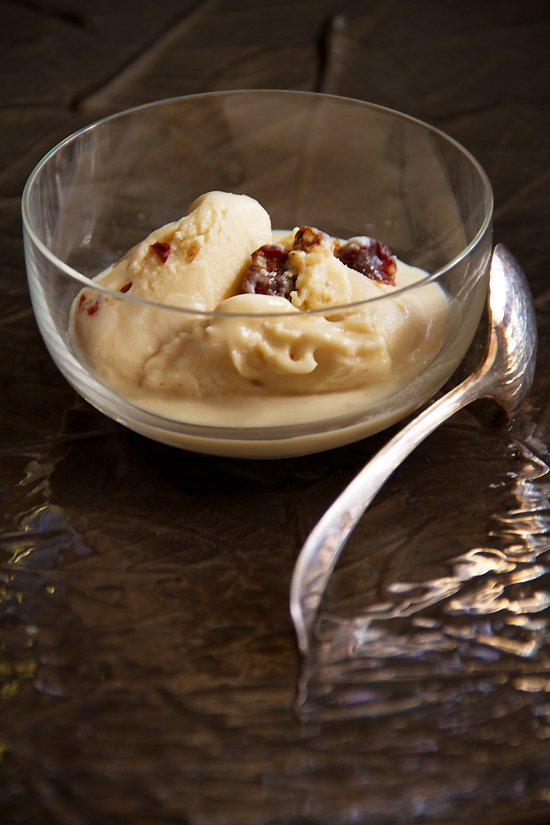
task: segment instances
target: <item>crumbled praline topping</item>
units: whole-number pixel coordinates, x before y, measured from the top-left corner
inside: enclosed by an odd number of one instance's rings
[[[293,271],[288,251],[282,244],[267,244],[252,252],[252,262],[245,274],[242,283],[243,292],[278,296],[288,298],[295,287],[297,273]],[[377,282],[395,286],[395,274],[397,270],[397,261],[386,245],[376,239],[365,237],[350,238],[344,245],[334,240],[332,247],[333,253],[343,264]],[[309,253],[317,246],[330,240],[328,235],[317,228],[303,225],[297,230],[293,239],[292,251]]]
[[[242,288],[244,292],[285,297],[289,296],[294,287],[296,275],[287,269],[288,251],[282,244],[267,244],[252,252],[252,263],[243,277]]]
[[[243,278],[242,287],[244,292],[277,296],[288,298],[295,287],[297,273],[292,269],[287,248],[281,244],[267,244],[252,252],[252,263]],[[329,236],[314,227],[302,226],[296,232],[293,241],[292,251],[310,252],[314,248]]]
[[[328,235],[315,227],[307,226],[302,226],[297,231],[294,237],[293,244],[293,250],[297,250],[306,252],[310,252],[314,247],[329,239]]]
[[[397,269],[397,261],[386,245],[375,239],[366,237],[353,238],[334,251],[337,258],[347,266],[361,273],[372,280],[389,285],[395,286],[395,276]]]

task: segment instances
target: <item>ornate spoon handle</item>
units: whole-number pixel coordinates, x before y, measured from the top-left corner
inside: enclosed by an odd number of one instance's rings
[[[295,567],[290,592],[290,608],[296,631],[300,650],[305,654],[308,650],[312,627],[322,598],[335,565],[346,542],[365,510],[390,476],[415,448],[442,423],[455,413],[483,394],[481,383],[484,378],[476,373],[432,405],[412,421],[386,444],[353,480],[326,512],[310,534],[302,548]]]
[[[327,511],[306,540],[295,565],[290,594],[290,607],[301,651],[307,653],[314,621],[323,595],[337,560],[349,536],[365,510],[388,478],[413,450],[444,421],[475,399],[487,396],[496,400],[509,414],[521,403],[531,386],[534,374],[537,343],[536,318],[528,285],[522,270],[507,249],[499,244],[493,254],[490,273],[489,302],[490,336],[483,361],[471,376],[424,411],[392,439],[362,470]]]

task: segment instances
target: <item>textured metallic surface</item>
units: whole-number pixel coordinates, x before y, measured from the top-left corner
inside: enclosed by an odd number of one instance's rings
[[[549,399],[550,113],[548,106],[550,9],[544,0],[478,3],[473,0],[362,2],[346,8],[335,2],[181,2],[2,0],[0,227],[3,251],[0,284],[1,527],[0,808],[4,822],[32,825],[276,825],[400,825],[453,822],[522,824],[550,821],[549,485],[546,447],[550,441]],[[325,454],[276,462],[251,462],[192,455],[152,443],[121,428],[78,399],[54,368],[36,329],[25,283],[19,212],[20,191],[35,162],[60,138],[107,113],[152,99],[200,91],[248,87],[315,89],[373,100],[424,118],[459,139],[483,164],[496,191],[495,236],[519,259],[535,295],[541,343],[533,393],[510,428],[494,426],[485,406],[467,408],[430,437],[392,477],[352,536],[326,594],[311,655],[301,668],[287,606],[291,570],[302,542],[327,506],[388,437],[388,433]],[[468,372],[485,346],[482,334],[461,373]]]

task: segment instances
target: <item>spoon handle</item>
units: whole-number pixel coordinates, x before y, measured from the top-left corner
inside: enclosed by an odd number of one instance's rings
[[[455,413],[484,394],[484,375],[479,369],[458,386],[446,394],[415,418],[386,444],[366,465],[329,508],[310,534],[302,548],[295,566],[290,589],[290,609],[300,649],[303,654],[308,652],[313,625],[320,603],[337,560],[349,536],[364,512],[388,478],[413,450],[442,423]]]

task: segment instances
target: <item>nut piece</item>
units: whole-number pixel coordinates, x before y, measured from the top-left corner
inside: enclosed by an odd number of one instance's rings
[[[276,296],[288,298],[294,287],[296,276],[286,268],[288,253],[285,247],[280,244],[265,244],[252,253],[252,263],[243,277],[242,288],[244,292]]]
[[[328,235],[315,227],[307,226],[301,226],[299,230],[296,233],[293,243],[293,249],[302,251],[309,252],[317,245],[328,239]]]
[[[351,238],[347,243],[335,250],[335,254],[343,264],[361,273],[372,280],[390,285],[395,286],[395,276],[397,269],[397,261],[386,245],[375,239],[366,237]]]

